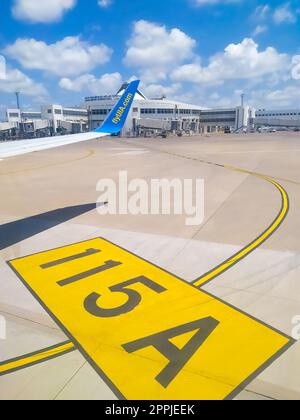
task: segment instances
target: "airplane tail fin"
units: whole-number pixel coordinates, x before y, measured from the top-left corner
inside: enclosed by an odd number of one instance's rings
[[[108,116],[104,122],[102,126],[95,130],[96,133],[115,134],[119,133],[123,128],[127,118],[140,82],[139,79],[135,81],[131,82],[122,96],[115,107]]]

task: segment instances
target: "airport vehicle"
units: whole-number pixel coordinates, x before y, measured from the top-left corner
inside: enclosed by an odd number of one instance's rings
[[[260,127],[259,129],[258,127],[258,132],[261,133],[276,133],[278,130],[273,127]]]
[[[268,127],[259,127],[257,131],[260,133],[265,133],[269,132],[270,128]]]
[[[101,127],[92,132],[52,137],[37,138],[28,140],[14,141],[9,142],[0,145],[0,159],[38,151],[50,149],[70,144],[96,139],[107,136],[116,135],[120,133],[126,121],[139,85],[140,81],[137,80],[130,83],[128,87],[114,108],[108,116]]]
[[[227,127],[224,129],[224,133],[227,134],[231,134],[232,132],[232,131],[231,127]]]
[[[157,137],[161,137],[163,139],[167,139],[167,138],[170,133],[166,130],[162,131],[161,133],[159,133]]]

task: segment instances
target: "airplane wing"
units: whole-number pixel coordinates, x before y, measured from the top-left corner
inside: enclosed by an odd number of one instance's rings
[[[41,138],[37,138],[28,140],[14,141],[7,142],[0,144],[0,159],[29,153],[64,146],[70,144],[86,141],[112,135],[121,132],[127,118],[140,82],[138,80],[130,83],[128,87],[114,108],[108,116],[101,127],[93,132],[83,133],[70,135]]]

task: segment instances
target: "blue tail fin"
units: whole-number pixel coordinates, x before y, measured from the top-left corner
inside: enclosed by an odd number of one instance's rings
[[[127,118],[140,82],[139,79],[135,81],[131,82],[125,92],[120,99],[115,107],[104,122],[102,126],[94,131],[99,133],[114,134],[120,133],[123,128]]]

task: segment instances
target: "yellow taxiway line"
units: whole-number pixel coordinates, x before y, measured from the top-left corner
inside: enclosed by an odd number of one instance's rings
[[[289,211],[289,198],[287,193],[283,187],[270,177],[264,175],[230,166],[224,166],[224,168],[230,170],[247,174],[258,177],[272,184],[280,192],[282,203],[281,210],[275,219],[267,229],[257,238],[236,254],[220,265],[193,282],[193,285],[200,289],[205,284],[206,284],[222,274],[234,266],[251,253],[258,248],[277,231],[285,219]],[[60,356],[78,349],[71,340],[67,342],[58,344],[50,348],[46,349],[11,360],[0,363],[0,376],[8,374],[34,365]]]
[[[6,176],[15,175],[26,172],[30,172],[43,169],[59,166],[73,163],[84,160],[96,154],[94,150],[88,150],[88,153],[83,156],[74,159],[56,163],[48,164],[42,166],[29,168],[25,168],[20,170],[8,172],[0,172],[0,176]]]
[[[0,376],[15,372],[22,369],[50,360],[68,353],[75,350],[73,343],[69,341],[63,343],[26,355],[0,363]]]
[[[206,284],[222,274],[234,266],[250,254],[257,249],[268,239],[274,234],[281,225],[285,219],[289,211],[289,198],[287,193],[283,187],[271,178],[260,174],[230,166],[224,166],[224,168],[235,171],[243,173],[252,175],[260,178],[274,185],[281,194],[282,204],[281,210],[275,219],[269,227],[257,238],[236,254],[218,266],[202,276],[193,282],[194,285],[198,287],[202,286]]]

